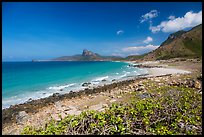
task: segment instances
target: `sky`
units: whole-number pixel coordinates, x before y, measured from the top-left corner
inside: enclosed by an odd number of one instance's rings
[[[161,43],[167,39],[170,34],[180,30],[188,30],[197,25],[202,23],[202,2],[2,2],[2,61],[29,61],[33,59],[47,59],[78,54],[81,54],[83,49],[87,49],[92,51],[101,55],[112,55],[125,57],[129,55],[140,55],[151,51],[159,47]]]

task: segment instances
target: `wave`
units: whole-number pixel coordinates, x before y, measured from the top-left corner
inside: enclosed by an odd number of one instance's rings
[[[109,76],[105,76],[103,77],[99,77],[91,81],[94,82],[99,82],[103,80],[105,80],[109,78]]]
[[[126,74],[119,76],[119,78],[122,78],[127,76],[127,74]]]
[[[76,83],[74,83],[70,84],[61,86],[57,86],[49,87],[48,89],[58,90],[63,89],[65,88],[74,86]]]
[[[33,100],[41,98],[44,98],[53,95],[54,93],[58,93],[62,94],[69,93],[71,90],[75,92],[85,88],[87,88],[88,87],[83,87],[82,84],[84,82],[80,81],[72,81],[73,83],[64,85],[60,85],[58,82],[59,86],[55,86],[53,85],[41,90],[37,91],[24,92],[24,94],[19,95],[8,98],[4,98],[2,102],[2,108],[7,108],[11,105],[19,104],[27,102],[30,98]],[[138,76],[136,75],[147,73],[147,71],[142,69],[135,68],[129,67],[123,66],[125,67],[118,68],[123,70],[117,70],[116,72],[112,72],[104,74],[104,76],[88,78],[87,79],[85,82],[91,82],[91,87],[97,86],[101,84],[105,84],[112,83],[113,78],[116,81],[125,79],[131,76],[131,77]],[[107,81],[102,81],[105,80]],[[73,82],[77,82],[75,83]]]

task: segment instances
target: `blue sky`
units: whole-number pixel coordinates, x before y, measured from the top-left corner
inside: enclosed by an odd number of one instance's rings
[[[142,54],[150,51],[158,47],[163,41],[167,39],[168,35],[181,29],[187,30],[198,24],[202,23],[202,2],[133,2],[135,3],[127,2],[115,2],[98,2],[94,3],[88,2],[83,3],[66,2],[67,3],[59,2],[16,2],[3,2],[2,7],[2,56],[3,61],[24,61],[34,59],[47,59],[69,55],[80,54],[84,48],[103,55],[115,55],[122,56]]]

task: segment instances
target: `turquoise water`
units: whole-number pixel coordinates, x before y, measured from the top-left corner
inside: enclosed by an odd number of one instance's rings
[[[30,98],[35,99],[47,97],[55,93],[62,93],[60,94],[68,93],[70,90],[75,91],[86,88],[81,85],[85,82],[91,82],[92,87],[103,84],[111,83],[113,79],[117,80],[121,80],[130,77],[138,75],[147,73],[146,71],[141,69],[130,67],[128,63],[120,62],[107,62],[96,61],[92,62],[2,62],[2,80],[3,78],[2,85],[3,85],[2,90],[2,108],[6,108],[12,105],[22,103],[26,101]]]

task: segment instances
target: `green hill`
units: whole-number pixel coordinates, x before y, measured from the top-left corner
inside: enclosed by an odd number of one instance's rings
[[[202,56],[202,24],[201,24],[197,26],[188,31],[184,31],[182,30],[174,33],[169,36],[166,41],[163,42],[160,47],[146,54],[140,55],[142,56],[130,56],[126,58],[131,60],[135,57],[135,60],[157,60],[175,58],[179,57],[192,58],[197,58],[195,57],[201,58]]]

